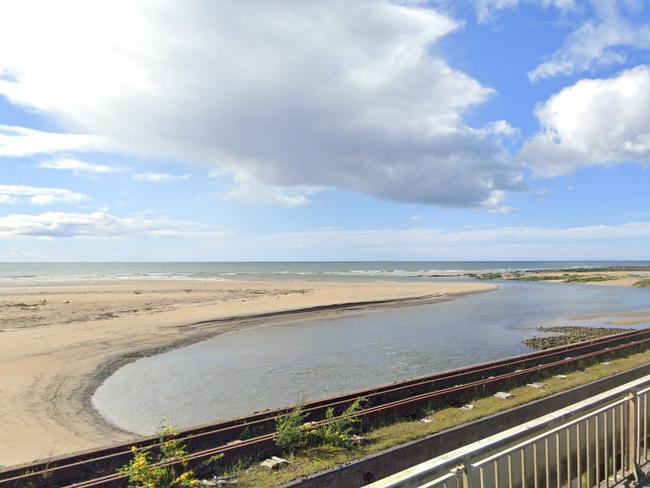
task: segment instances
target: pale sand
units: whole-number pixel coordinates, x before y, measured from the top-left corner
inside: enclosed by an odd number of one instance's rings
[[[494,290],[497,286],[481,283],[430,284],[388,283],[224,283],[188,281],[162,282],[128,282],[64,284],[35,287],[0,286],[0,465],[7,466],[133,439],[133,435],[119,430],[105,422],[90,405],[90,397],[101,381],[122,365],[143,356],[202,340],[225,331],[263,322],[365,311],[380,307],[415,304],[443,300],[463,294]]]
[[[581,320],[585,321],[597,319],[612,319],[607,321],[608,324],[617,325],[629,325],[650,324],[650,312],[642,311],[624,311],[622,312],[608,312],[602,313],[586,314],[570,317],[570,320]]]

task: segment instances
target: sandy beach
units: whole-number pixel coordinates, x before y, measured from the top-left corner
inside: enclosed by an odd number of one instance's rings
[[[262,323],[344,313],[360,313],[383,307],[394,307],[445,300],[465,294],[494,290],[496,285],[481,283],[304,283],[165,281],[116,281],[16,286],[0,285],[0,446],[0,466],[7,466],[128,440],[135,436],[110,426],[91,407],[90,398],[97,386],[120,366],[141,357],[202,340],[226,331]]]

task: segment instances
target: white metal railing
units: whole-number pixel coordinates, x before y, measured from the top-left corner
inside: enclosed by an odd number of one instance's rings
[[[552,488],[576,488],[609,487],[641,474],[641,467],[649,463],[648,440],[648,397],[650,393],[650,379],[649,375],[500,433],[450,452],[368,485],[372,488]]]

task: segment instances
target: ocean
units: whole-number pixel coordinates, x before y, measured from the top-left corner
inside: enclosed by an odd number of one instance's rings
[[[522,270],[561,269],[585,269],[615,266],[650,266],[650,261],[389,261],[329,262],[82,262],[0,263],[0,282],[37,282],[123,280],[141,279],[152,280],[181,280],[242,281],[345,281],[415,280],[432,277],[437,278],[470,271],[495,272]]]

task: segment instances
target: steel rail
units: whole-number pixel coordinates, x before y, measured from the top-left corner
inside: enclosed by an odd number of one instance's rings
[[[650,329],[618,334],[528,354],[440,373],[429,376],[355,392],[306,404],[303,408],[306,420],[319,422],[328,408],[334,408],[336,413],[343,411],[351,402],[360,397],[368,398],[370,407],[363,412],[372,412],[385,406],[397,404],[405,399],[418,399],[436,387],[436,393],[461,390],[448,389],[450,385],[462,383],[465,387],[489,375],[501,380],[509,374],[507,370],[516,367],[523,370],[527,365],[541,361],[551,362],[559,356],[588,350],[606,345],[611,347],[595,352],[600,353],[612,351],[619,343],[625,343],[633,339],[650,335]],[[135,446],[141,449],[158,447],[159,438],[151,437],[135,443],[124,444],[61,458],[52,461],[17,467],[0,472],[0,487],[23,486],[46,475],[52,487],[74,480],[81,480],[113,471],[125,464],[132,458],[131,446]],[[267,431],[273,432],[276,418],[290,411],[290,406],[216,424],[185,430],[176,435],[191,451],[198,452],[214,449],[223,449],[228,442],[238,439],[245,430],[259,436],[255,439],[262,439]],[[235,445],[232,450],[244,451],[249,442],[243,441]]]

